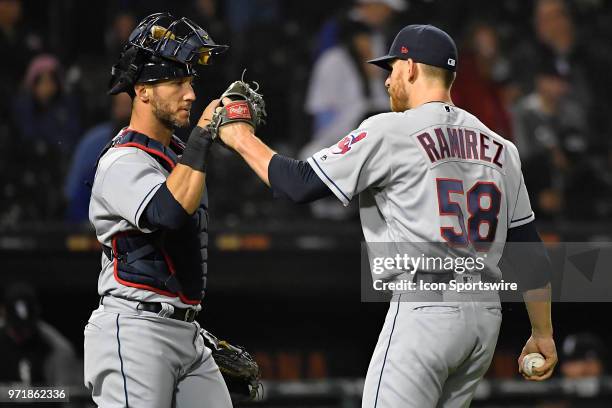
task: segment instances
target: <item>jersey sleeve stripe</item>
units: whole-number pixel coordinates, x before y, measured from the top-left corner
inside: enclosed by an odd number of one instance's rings
[[[317,175],[330,189],[343,204],[345,206],[349,206],[350,199],[337,185],[323,170],[314,158],[311,157],[307,160]]]
[[[150,201],[152,198],[154,194],[160,187],[163,183],[162,183],[155,185],[147,194],[141,202],[137,209],[135,216],[134,223],[138,228],[140,228],[139,224],[139,220],[146,207],[146,206]]]
[[[520,218],[511,221],[510,224],[509,228],[512,228],[524,225],[534,220],[535,216],[533,212],[530,215]]]
[[[534,215],[532,212],[531,214],[525,217],[524,217],[514,220],[510,221],[513,223],[515,222],[519,222],[521,221],[529,218],[533,216]]]

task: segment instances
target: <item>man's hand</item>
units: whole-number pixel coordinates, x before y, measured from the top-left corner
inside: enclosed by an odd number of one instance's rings
[[[254,128],[250,123],[244,122],[236,122],[232,123],[229,123],[219,128],[218,133],[219,137],[223,143],[233,150],[236,150],[237,144],[240,140],[240,138],[250,135],[254,133]],[[222,100],[224,106],[232,102],[229,98],[226,97]],[[218,107],[217,110],[221,109],[221,107]]]
[[[532,329],[531,336],[526,343],[518,359],[519,371],[526,379],[534,381],[541,381],[550,377],[558,360],[555,344],[553,338],[553,329],[551,311],[551,286],[549,282],[543,287],[529,290],[523,293],[524,299]],[[533,376],[528,376],[523,372],[522,363],[525,356],[530,353],[539,353],[543,355],[545,359],[544,366],[537,368],[533,368]]]
[[[558,360],[555,343],[553,337],[548,335],[540,336],[533,334],[527,341],[518,359],[519,372],[522,374],[525,379],[533,381],[541,381],[551,377]],[[545,359],[545,364],[541,367],[533,369],[534,375],[528,377],[523,370],[523,358],[530,353],[539,353],[543,355]]]
[[[241,139],[250,135],[253,134],[253,128],[249,125],[245,123],[235,123],[226,125],[219,129],[219,136],[222,142],[226,144],[230,148],[237,151],[237,146]]]
[[[265,122],[266,113],[265,110],[265,103],[261,94],[257,93],[251,86],[242,81],[234,81],[221,96],[222,105],[216,107],[212,116],[211,122],[209,126],[212,132],[213,139],[220,138],[219,140],[231,148],[236,149],[235,140],[248,131],[248,134],[253,134],[257,126]],[[226,127],[232,129],[224,132],[224,137],[220,136],[221,130]]]
[[[210,124],[213,116],[216,110],[220,105],[220,99],[213,99],[205,109],[200,118],[197,124],[197,126],[204,128],[206,126]]]

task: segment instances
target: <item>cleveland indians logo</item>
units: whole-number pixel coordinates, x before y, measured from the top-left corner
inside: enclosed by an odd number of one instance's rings
[[[357,135],[349,135],[343,138],[336,146],[340,151],[332,151],[332,153],[337,154],[344,154],[350,150],[351,150],[353,144],[354,144],[365,138],[368,132],[362,132]]]

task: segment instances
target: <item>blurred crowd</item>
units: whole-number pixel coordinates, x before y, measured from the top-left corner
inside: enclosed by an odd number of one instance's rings
[[[0,226],[5,227],[48,221],[88,224],[89,185],[99,150],[129,121],[131,102],[126,94],[110,98],[106,93],[111,68],[135,25],[145,15],[162,10],[187,16],[206,28],[217,43],[230,44],[231,50],[209,67],[203,67],[196,83],[197,100],[191,116],[197,119],[204,106],[247,68],[246,79],[258,81],[268,105],[269,121],[258,133],[279,152],[303,158],[343,137],[367,116],[389,110],[383,72],[363,62],[384,52],[398,29],[409,23],[432,23],[446,30],[456,39],[460,52],[457,78],[452,93],[454,103],[479,117],[488,127],[516,144],[522,157],[524,175],[538,219],[552,222],[605,220],[612,218],[612,153],[611,76],[606,73],[612,66],[611,34],[612,4],[602,0],[561,0],[444,2],[440,0],[347,0],[335,2],[284,0],[192,0],[177,3],[161,0],[119,0],[93,3],[62,0],[39,3],[26,0],[0,0],[0,79]],[[356,214],[332,200],[309,207],[296,207],[272,200],[270,193],[231,152],[217,148],[208,181],[212,214],[220,220],[305,218],[352,219]],[[184,138],[188,131],[180,130],[176,133]]]
[[[50,386],[71,385],[80,385],[82,381],[82,365],[71,342],[66,338],[54,327],[41,319],[41,306],[35,288],[22,281],[6,286],[0,296],[0,359],[2,363],[0,367],[0,384],[19,383],[26,385],[46,385]]]
[[[257,133],[278,151],[301,159],[336,142],[371,114],[388,111],[388,97],[384,87],[385,73],[365,63],[367,59],[384,54],[390,41],[401,27],[413,23],[432,23],[450,32],[460,49],[457,78],[452,93],[454,103],[479,117],[492,130],[515,143],[520,151],[525,178],[538,219],[552,222],[577,221],[608,221],[612,219],[612,101],[607,94],[612,88],[612,43],[612,2],[601,0],[468,0],[456,3],[445,0],[344,0],[340,1],[266,0],[115,0],[92,2],[69,0],[0,0],[0,169],[0,229],[52,222],[88,225],[88,203],[96,159],[103,146],[129,122],[131,101],[127,93],[110,98],[106,93],[111,68],[137,22],[148,14],[164,10],[188,17],[207,29],[215,41],[232,47],[211,66],[203,67],[195,84],[197,97],[191,116],[197,120],[204,106],[247,70],[245,79],[258,81],[268,106],[269,122]],[[0,315],[0,381],[32,384],[80,384],[81,370],[73,347],[58,331],[40,319],[40,307],[33,288],[20,283],[5,290]],[[212,218],[230,223],[254,219],[283,224],[284,220],[311,219],[355,220],[356,212],[331,199],[304,208],[273,200],[268,190],[232,152],[217,148],[207,177]],[[560,341],[561,364],[558,376],[565,378],[595,378],[605,374],[609,357],[601,340],[592,334],[575,333]],[[504,362],[495,360],[492,375],[499,377],[515,376],[515,349]],[[185,138],[189,130],[178,130],[177,135]]]

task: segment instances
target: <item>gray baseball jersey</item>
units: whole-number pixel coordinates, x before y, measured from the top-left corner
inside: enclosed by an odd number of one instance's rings
[[[218,368],[199,333],[200,326],[196,321],[190,323],[169,318],[175,307],[201,309],[200,305],[186,304],[177,296],[159,294],[145,286],[129,286],[121,283],[114,262],[102,253],[102,269],[99,277],[98,293],[105,296],[99,308],[93,312],[85,329],[84,356],[85,385],[91,390],[94,401],[102,407],[190,407],[211,406],[227,408],[231,407],[230,395]],[[147,205],[168,176],[168,171],[155,159],[145,151],[136,147],[124,146],[110,149],[100,158],[93,185],[90,206],[90,219],[95,228],[98,241],[108,247],[112,246],[113,237],[125,231],[156,232],[142,225],[141,218]],[[164,304],[159,314],[142,310],[141,302],[158,302]]]
[[[448,242],[453,245],[504,243],[508,229],[531,222],[534,218],[520,168],[520,160],[515,146],[489,129],[473,115],[455,106],[437,102],[432,102],[401,113],[385,113],[371,117],[338,143],[313,155],[307,160],[316,173],[345,206],[357,194],[360,200],[360,213],[364,236],[367,242]],[[497,262],[501,254],[496,253],[491,260]]]
[[[154,231],[140,225],[141,217],[145,209],[157,190],[165,181],[169,172],[161,166],[158,161],[142,150],[135,147],[110,148],[100,159],[93,185],[89,211],[89,218],[95,229],[97,237],[100,243],[109,247],[113,236],[120,232],[138,229],[146,234]],[[152,291],[126,286],[118,282],[114,275],[113,262],[102,253],[101,260],[102,266],[98,284],[98,291],[100,295],[106,294],[134,300],[150,302],[165,302],[181,308],[193,307],[182,302],[178,297],[174,298],[158,294]]]
[[[432,102],[401,113],[385,113],[369,118],[335,145],[320,151],[308,159],[309,165],[345,206],[355,195],[359,195],[360,215],[366,242],[409,243],[446,242],[455,248],[471,248],[498,243],[488,254],[488,263],[497,265],[508,229],[528,223],[534,219],[520,167],[520,160],[515,146],[490,130],[475,117],[462,109],[440,102]],[[395,293],[366,374],[362,404],[364,408],[424,407],[464,407],[469,405],[478,383],[490,365],[501,324],[501,309],[498,301],[481,301],[471,294],[443,293],[439,302],[420,302],[409,293]]]

